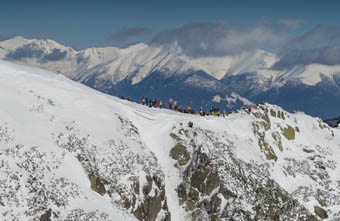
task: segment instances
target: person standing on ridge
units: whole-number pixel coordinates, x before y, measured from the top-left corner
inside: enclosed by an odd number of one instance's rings
[[[188,125],[191,129],[193,127],[193,123],[194,122],[190,121],[189,120]]]
[[[153,103],[152,105],[153,99],[151,98],[149,98],[149,107],[152,107]]]
[[[189,113],[190,113],[191,108],[188,104],[186,107],[186,111],[184,112]]]

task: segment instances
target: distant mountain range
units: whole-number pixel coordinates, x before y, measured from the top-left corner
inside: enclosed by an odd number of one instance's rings
[[[335,128],[339,126],[340,124],[340,117],[336,117],[338,118],[335,118],[324,120],[325,124],[326,123],[331,127]]]
[[[39,40],[18,37],[0,42],[0,59],[42,68],[54,72],[61,73],[69,78],[87,85],[98,90],[117,96],[130,96],[134,101],[144,96],[162,99],[166,104],[169,100],[176,101],[183,105],[190,105],[197,110],[201,106],[207,109],[213,106],[227,109],[228,111],[264,101],[280,105],[289,111],[300,110],[312,115],[327,118],[339,116],[340,98],[340,65],[331,65],[312,64],[301,66],[295,66],[288,69],[283,68],[277,55],[261,50],[244,53],[240,55],[219,57],[190,57],[181,52],[181,48],[175,45],[154,47],[141,43],[125,48],[108,47],[104,48],[90,48],[78,51],[51,40]]]

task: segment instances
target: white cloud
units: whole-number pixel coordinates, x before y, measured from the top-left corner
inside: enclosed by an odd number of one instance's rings
[[[195,57],[206,56],[221,56],[239,54],[245,51],[248,51],[256,49],[266,49],[274,45],[278,45],[290,37],[292,32],[291,27],[287,27],[288,21],[283,22],[286,24],[278,23],[273,24],[265,21],[260,21],[253,24],[240,28],[235,26],[231,23],[224,22],[212,23],[191,23],[183,25],[161,32],[154,36],[151,42],[152,45],[174,44],[176,42],[186,55]]]

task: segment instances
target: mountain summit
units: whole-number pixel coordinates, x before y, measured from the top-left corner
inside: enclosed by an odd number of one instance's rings
[[[340,220],[340,177],[338,160],[340,155],[340,130],[329,127],[318,118],[311,117],[301,112],[290,113],[277,106],[268,104],[259,105],[250,112],[240,110],[224,118],[211,116],[204,117],[156,108],[152,108],[106,95],[70,80],[61,75],[0,60],[0,91],[1,95],[0,110],[0,156],[1,160],[0,187],[0,216],[2,220],[50,219],[57,220],[213,220],[225,219],[242,220],[318,220],[323,219]],[[193,121],[193,128],[186,126],[189,121]]]

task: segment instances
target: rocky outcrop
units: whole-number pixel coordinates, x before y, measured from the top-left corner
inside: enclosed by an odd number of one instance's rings
[[[287,128],[283,128],[283,134],[286,138],[286,139],[290,140],[294,140],[295,138],[295,130],[289,125],[288,124]]]
[[[139,220],[156,220],[157,217],[161,210],[165,211],[163,215],[162,220],[171,220],[171,215],[169,211],[168,210],[166,198],[165,193],[164,184],[158,177],[154,176],[153,177],[147,176],[147,183],[142,189],[143,194],[145,198],[144,202],[140,203],[137,208],[133,213]],[[153,185],[156,185],[158,189],[156,190],[155,194],[150,194]],[[135,201],[130,202],[134,208],[135,206]],[[135,194],[139,194],[137,188]],[[139,186],[139,183],[136,183],[137,186]]]
[[[190,160],[185,164],[182,163],[178,168],[183,174],[183,182],[178,185],[177,191],[180,205],[190,214],[192,220],[228,220],[232,219],[245,220],[290,220],[294,219],[307,220],[317,220],[314,216],[296,200],[292,197],[274,181],[270,178],[268,169],[265,165],[249,164],[237,159],[232,150],[236,148],[233,143],[227,140],[222,141],[216,137],[213,132],[199,129],[186,129],[180,126],[179,129],[175,128],[172,132],[171,136],[174,140],[176,144],[170,152],[170,154],[180,146],[185,149],[190,153]],[[197,142],[204,139],[204,143]],[[244,205],[251,205],[251,209],[250,207]]]
[[[328,215],[326,211],[322,208],[318,206],[314,206],[314,210],[317,215],[322,219],[324,219],[328,218]]]
[[[41,214],[40,221],[50,221],[51,220],[52,210],[51,209],[47,210],[42,216]]]
[[[97,178],[94,174],[90,174],[89,177],[89,178],[91,185],[91,189],[96,192],[100,194],[100,195],[104,195],[106,192],[105,187],[102,180],[98,177]]]
[[[100,156],[96,155],[96,151],[99,147],[91,143],[89,135],[84,137],[80,136],[76,122],[72,122],[66,126],[69,133],[67,134],[60,133],[54,136],[55,141],[58,146],[74,154],[81,164],[88,175],[91,189],[99,194],[103,196],[107,194],[111,198],[114,203],[123,207],[134,215],[138,220],[155,220],[159,217],[169,220],[171,216],[168,210],[165,193],[164,175],[158,166],[157,161],[153,155],[147,151],[140,140],[138,129],[129,120],[117,115],[117,120],[121,125],[121,129],[127,138],[129,137],[129,144],[122,140],[110,140],[100,147],[103,151],[107,150],[107,154]],[[131,147],[139,147],[141,151],[137,152],[132,150]],[[127,181],[122,182],[123,179]]]

